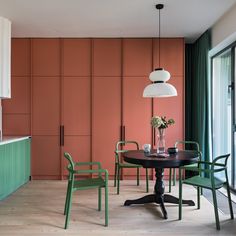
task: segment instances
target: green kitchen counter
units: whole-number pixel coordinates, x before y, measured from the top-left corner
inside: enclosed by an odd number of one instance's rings
[[[15,191],[20,187],[29,181],[30,177],[31,155],[31,139],[28,135],[24,137],[3,137],[0,143],[0,201]]]

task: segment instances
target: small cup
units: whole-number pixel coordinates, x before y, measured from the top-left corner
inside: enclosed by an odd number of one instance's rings
[[[150,153],[151,149],[151,144],[144,144],[143,147],[144,152],[149,153]]]

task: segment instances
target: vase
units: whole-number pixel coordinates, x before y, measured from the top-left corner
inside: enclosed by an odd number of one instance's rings
[[[161,128],[158,128],[157,135],[157,151],[158,155],[160,153],[164,153],[165,151],[165,129]]]

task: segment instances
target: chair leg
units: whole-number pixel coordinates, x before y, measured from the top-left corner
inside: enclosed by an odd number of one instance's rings
[[[175,186],[176,182],[176,169],[174,167],[173,172],[173,186]]]
[[[169,168],[169,194],[171,191],[171,187],[172,173],[172,168]]]
[[[117,163],[115,163],[115,169],[114,182],[114,187],[116,187],[117,175]]]
[[[64,210],[64,214],[65,216],[68,208],[68,203],[69,191],[70,183],[68,180],[67,190],[65,203]]]
[[[220,230],[220,225],[218,211],[217,201],[216,194],[216,190],[214,189],[212,189],[213,202],[214,206],[215,216],[216,226],[217,230]]]
[[[146,168],[146,191],[148,194],[149,190],[149,181],[148,168]]]
[[[141,185],[140,184],[140,176],[139,171],[140,173],[139,168],[137,168],[137,186]]]
[[[200,193],[202,189],[203,188],[197,187],[197,209],[200,209]]]
[[[183,219],[182,218],[182,179],[181,172],[181,168],[179,168],[179,220]]]
[[[67,205],[66,216],[65,224],[64,228],[67,229],[69,224],[70,216],[71,207],[72,201],[72,192],[73,194],[72,185],[70,188],[68,199],[68,205],[67,203],[68,207]]]
[[[231,198],[230,189],[228,182],[227,183],[227,191],[228,199],[229,207],[230,211],[231,219],[234,219],[234,215],[233,211],[232,202]]]
[[[105,188],[105,226],[108,226],[109,215],[108,204],[108,181],[106,181]]]
[[[117,194],[119,194],[120,186],[120,168],[118,165],[117,172]]]
[[[98,190],[98,211],[101,211],[101,203],[102,205],[101,198],[102,200],[101,193],[101,187],[99,187]]]

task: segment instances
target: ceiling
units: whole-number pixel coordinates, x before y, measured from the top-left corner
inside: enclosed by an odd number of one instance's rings
[[[194,40],[210,27],[225,13],[236,3],[236,0],[164,0],[160,1],[156,0],[0,0],[0,15],[10,19],[12,22],[12,36],[15,37],[157,37],[158,33],[158,12],[155,8],[156,3],[163,3],[165,6],[161,13],[161,37],[185,37],[189,42]]]

